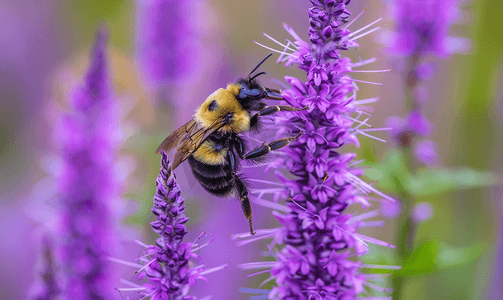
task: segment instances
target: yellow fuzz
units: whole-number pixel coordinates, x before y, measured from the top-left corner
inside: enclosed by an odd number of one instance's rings
[[[241,86],[240,84],[233,84],[231,83],[227,85],[226,90],[230,92],[230,93],[236,97],[239,94]]]
[[[216,150],[212,141],[206,140],[198,149],[198,150],[193,153],[193,157],[197,160],[210,165],[221,165],[226,164],[228,151],[227,149],[223,148],[219,150]]]
[[[240,86],[236,84],[229,84],[226,89],[220,88],[209,96],[198,109],[195,115],[195,120],[202,126],[206,128],[210,127],[214,122],[223,119],[221,118],[229,113],[233,113],[233,118],[229,124],[221,128],[220,131],[238,133],[248,131],[250,127],[250,116],[246,110],[244,110],[236,98],[239,93]],[[209,111],[209,105],[215,100],[217,104],[213,111]]]

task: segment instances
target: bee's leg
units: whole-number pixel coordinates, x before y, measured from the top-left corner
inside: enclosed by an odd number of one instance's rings
[[[281,93],[281,91],[279,90],[265,87],[266,91],[269,92],[276,93],[274,94],[280,95]]]
[[[309,108],[307,106],[303,108],[296,108],[292,106],[284,105],[276,105],[272,106],[268,106],[264,108],[260,111],[251,117],[250,122],[250,126],[252,127],[257,123],[260,116],[270,115],[271,114],[276,113],[280,111],[296,111],[305,110]]]
[[[233,144],[233,147],[236,151],[238,156],[242,159],[244,159],[245,144],[241,137],[237,136],[239,135],[234,135],[232,140]]]
[[[248,219],[249,223],[250,230],[250,234],[254,235],[256,233],[253,231],[252,222],[252,211],[250,201],[248,197],[248,190],[244,184],[241,180],[237,175],[234,175],[234,179],[237,191],[240,198],[242,209],[246,218]]]
[[[265,97],[266,99],[277,100],[284,100],[284,99],[281,95],[281,91],[279,90],[269,88],[265,87],[265,89],[267,93],[267,97]]]
[[[302,136],[302,132],[297,135],[293,137],[280,139],[272,142],[266,145],[265,144],[258,147],[251,151],[245,155],[244,154],[244,159],[253,159],[268,154],[270,151],[278,149],[288,145],[291,142],[289,141],[296,140],[301,134]]]
[[[233,147],[231,146],[228,153],[228,157],[231,168],[236,189],[240,198],[241,205],[246,218],[248,219],[250,228],[250,234],[254,235],[255,233],[252,226],[252,212],[250,202],[248,196],[248,190],[237,174],[237,165],[234,152],[233,151]],[[240,150],[237,150],[239,154]],[[242,144],[242,139],[241,142]]]
[[[237,171],[237,165],[235,155],[231,147],[228,152],[228,159],[232,172],[233,175],[235,175]]]
[[[272,114],[281,111],[297,111],[309,109],[308,108],[307,106],[303,108],[296,108],[292,106],[286,105],[274,105],[272,106],[268,106],[264,108],[255,115],[257,115],[262,116]]]

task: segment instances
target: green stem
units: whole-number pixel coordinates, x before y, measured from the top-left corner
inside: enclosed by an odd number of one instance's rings
[[[402,201],[401,213],[398,219],[399,233],[395,244],[398,257],[398,264],[402,266],[414,250],[414,242],[417,226],[411,218],[412,207],[414,203],[414,199],[401,184],[400,180],[396,179],[395,184],[399,196]],[[408,111],[420,109],[419,104],[415,98],[414,92],[418,84],[417,69],[421,58],[420,53],[417,52],[408,58],[407,62],[408,66],[408,70],[405,82],[406,90],[406,106]],[[402,154],[402,158],[410,174],[415,174],[420,165],[414,157],[412,147],[415,137],[414,133],[405,133],[401,139],[400,148]],[[405,284],[405,279],[400,275],[396,275],[393,279],[393,292],[392,299],[396,300],[401,299],[402,291]]]
[[[395,244],[398,257],[398,265],[402,265],[413,252],[413,245],[416,231],[416,227],[410,218],[413,200],[411,196],[402,185],[400,180],[396,177],[395,182],[395,186],[398,192],[399,198],[404,199],[402,202],[401,213],[398,219],[399,229],[399,233]],[[403,287],[405,283],[405,279],[400,275],[395,275],[392,281],[394,290],[392,295],[392,299],[400,299],[401,297]]]

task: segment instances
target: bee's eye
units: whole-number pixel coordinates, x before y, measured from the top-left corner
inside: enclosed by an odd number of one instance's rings
[[[218,104],[217,104],[216,100],[213,100],[209,105],[208,109],[209,111],[213,111],[217,108]]]

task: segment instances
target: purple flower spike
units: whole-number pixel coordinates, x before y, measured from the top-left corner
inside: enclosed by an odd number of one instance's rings
[[[434,54],[442,57],[446,57],[453,52],[461,52],[468,47],[463,39],[457,39],[448,36],[448,29],[455,19],[458,13],[457,0],[394,0],[395,4],[396,34],[393,46],[393,51],[399,54],[406,55],[413,55]]]
[[[287,65],[295,63],[306,72],[307,82],[291,77],[284,77],[291,87],[281,94],[292,105],[309,109],[283,115],[279,132],[288,132],[289,136],[301,135],[298,139],[279,151],[284,151],[278,160],[294,177],[278,176],[285,189],[275,193],[288,196],[286,204],[273,203],[265,205],[277,209],[272,213],[283,226],[275,229],[258,230],[252,240],[273,238],[270,248],[276,257],[276,261],[242,264],[243,269],[269,269],[271,277],[264,282],[275,279],[276,284],[268,295],[268,299],[338,299],[356,299],[357,295],[364,291],[363,285],[386,291],[366,282],[367,276],[361,272],[362,264],[353,258],[367,253],[367,242],[392,247],[387,243],[357,233],[358,227],[379,226],[380,222],[364,221],[380,214],[376,209],[356,216],[345,211],[352,204],[359,203],[365,208],[371,206],[365,196],[373,192],[386,199],[394,201],[360,179],[363,170],[356,167],[355,154],[342,152],[338,149],[349,143],[359,144],[356,135],[360,134],[380,140],[366,132],[381,130],[371,126],[360,104],[375,102],[374,99],[356,100],[357,87],[354,80],[347,75],[352,69],[370,63],[373,59],[356,63],[340,56],[338,51],[356,46],[355,40],[377,29],[368,29],[373,23],[352,34],[346,26],[350,13],[346,8],[350,0],[311,0],[313,6],[309,11],[310,23],[309,36],[312,46],[305,42],[286,24],[285,28],[295,40],[284,45],[271,38],[276,43],[285,48],[279,60]],[[250,242],[242,240],[250,234],[238,235],[241,245]],[[267,194],[269,189],[263,189],[260,194]],[[277,243],[285,246],[276,248]]]
[[[62,295],[64,299],[113,299],[116,295],[113,284],[113,272],[106,257],[113,254],[115,235],[111,208],[118,196],[118,186],[113,175],[113,167],[115,151],[114,132],[118,126],[118,118],[115,114],[114,103],[109,86],[106,56],[107,33],[103,29],[98,31],[89,67],[84,84],[76,90],[71,100],[72,112],[62,118],[55,132],[55,137],[61,151],[63,164],[61,173],[58,180],[62,211],[60,230],[62,247],[61,268],[63,280]]]
[[[191,28],[190,18],[185,17],[192,12],[191,1],[163,0],[136,0],[138,13],[136,39],[138,62],[143,75],[148,85],[157,86],[185,74],[190,67],[191,59],[180,59],[183,57],[190,57],[194,50],[194,46],[192,42],[192,38],[195,34],[195,30]]]
[[[151,283],[144,284],[141,294],[145,296],[149,296],[154,300],[160,299],[181,300],[197,299],[196,297],[188,295],[189,290],[194,284],[197,279],[207,280],[203,275],[225,268],[225,265],[205,271],[203,267],[194,267],[194,263],[199,258],[195,251],[203,247],[189,242],[182,242],[187,232],[185,224],[189,219],[184,214],[185,208],[184,201],[167,155],[163,150],[160,173],[156,181],[156,193],[153,199],[154,203],[152,210],[157,219],[151,223],[152,230],[159,235],[155,245],[146,246],[145,255],[142,260],[146,263],[139,275],[139,279],[147,277]]]
[[[341,25],[347,22],[350,15],[350,12],[346,9],[346,5],[349,4],[350,0],[342,1],[326,1],[312,0],[313,7],[309,9],[309,19],[310,23],[309,34],[309,40],[315,45],[338,44],[337,49],[347,49],[347,46],[341,41],[343,37],[349,34],[349,31],[339,27]]]

